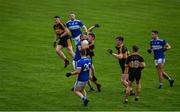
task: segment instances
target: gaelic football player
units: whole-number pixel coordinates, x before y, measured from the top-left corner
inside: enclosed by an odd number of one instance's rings
[[[128,82],[129,82],[127,87],[126,90],[125,96],[124,103],[127,103],[128,101],[128,96],[130,95],[130,91],[131,87],[133,81],[136,80],[136,88],[135,101],[138,101],[140,93],[141,87],[140,78],[141,80],[141,72],[144,67],[145,67],[145,63],[143,57],[139,55],[138,50],[139,49],[138,46],[134,45],[132,48],[132,52],[130,56],[128,56],[126,61],[125,68],[125,74],[126,74],[128,78]]]
[[[70,13],[70,19],[71,20],[67,21],[66,25],[67,27],[70,31],[72,35],[72,39],[74,40],[75,44],[75,46],[78,42],[79,40],[80,42],[80,37],[82,34],[82,32],[80,28],[82,28],[80,27],[84,28],[86,35],[87,33],[87,28],[81,21],[76,19],[76,15],[74,13]]]
[[[81,98],[84,104],[84,106],[87,106],[89,101],[87,97],[87,94],[85,90],[85,87],[89,79],[89,74],[91,66],[91,61],[90,59],[86,57],[86,51],[85,49],[81,49],[80,51],[81,59],[77,62],[77,66],[75,70],[72,72],[66,73],[67,78],[68,77],[72,75],[78,75],[77,80],[74,86],[74,93]]]
[[[53,27],[55,31],[55,35],[56,33],[55,38],[54,45],[56,52],[60,58],[64,60],[65,64],[64,63],[64,68],[66,68],[70,63],[70,62],[66,57],[62,51],[63,48],[66,48],[68,53],[73,57],[74,57],[74,53],[72,49],[72,47],[71,40],[69,35],[69,31],[62,21],[61,21],[59,16],[55,16],[54,19],[55,23]]]
[[[117,53],[112,53],[114,52],[110,49],[107,50],[112,56],[118,59],[121,69],[122,73],[121,78],[121,83],[124,85],[125,89],[128,85],[128,80],[125,74],[124,75],[125,67],[125,63],[128,56],[128,50],[126,46],[124,44],[124,37],[120,36],[116,37],[116,46],[115,47],[117,51]],[[135,95],[134,94],[131,88],[131,95]]]
[[[92,65],[91,69],[90,80],[95,84],[98,91],[99,93],[101,90],[101,86],[97,81],[97,79],[95,75],[95,68],[93,62],[93,57],[95,56],[94,52],[95,46],[94,44],[95,40],[95,34],[91,32],[89,33],[88,34],[88,39],[89,43],[87,49],[86,47],[87,53],[87,58],[88,56],[91,60]]]
[[[151,34],[151,38],[152,38],[150,42],[150,48],[148,49],[148,53],[151,53],[153,50],[154,56],[154,60],[155,64],[159,77],[159,81],[160,83],[158,88],[161,89],[163,86],[163,78],[167,79],[168,80],[171,87],[173,86],[174,81],[164,70],[165,56],[164,52],[167,50],[171,49],[171,46],[164,40],[160,38],[159,39],[158,32],[159,31],[152,31]]]

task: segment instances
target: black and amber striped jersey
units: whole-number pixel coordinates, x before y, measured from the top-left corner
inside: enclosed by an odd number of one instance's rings
[[[65,28],[66,28],[65,24],[58,23],[60,24],[56,24],[52,27],[54,28],[55,32],[58,37],[65,32]]]
[[[144,61],[143,57],[136,53],[132,53],[131,55],[127,57],[126,62],[126,66],[130,67],[128,68],[131,69],[140,69],[140,71],[143,67],[144,69]]]
[[[123,54],[123,59],[126,59],[128,56],[128,50],[126,46],[124,45],[122,46],[115,46],[116,49],[118,54]]]

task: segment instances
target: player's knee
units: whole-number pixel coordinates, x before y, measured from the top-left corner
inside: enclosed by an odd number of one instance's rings
[[[61,49],[57,48],[55,49],[56,53],[59,53],[61,51],[59,50]]]
[[[78,90],[77,88],[74,88],[74,89],[75,94]]]

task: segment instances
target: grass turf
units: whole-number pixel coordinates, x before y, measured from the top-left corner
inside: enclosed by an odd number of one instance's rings
[[[0,110],[180,110],[180,91],[179,74],[180,70],[179,63],[180,35],[179,31],[180,27],[180,1],[176,0],[103,0],[50,0],[0,0]],[[80,99],[71,92],[70,89],[74,83],[75,77],[67,78],[63,75],[67,72],[72,70],[71,66],[66,69],[63,69],[63,62],[57,56],[52,46],[53,40],[53,30],[52,28],[54,15],[60,15],[64,21],[68,21],[68,13],[71,11],[75,11],[77,15],[77,18],[81,19],[88,27],[96,23],[100,23],[101,27],[95,31],[97,37],[96,40],[96,57],[94,58],[94,62],[96,69],[96,74],[103,87],[100,93],[94,92],[88,93],[90,103],[88,107],[84,108],[81,104]],[[124,35],[125,37],[126,46],[130,49],[132,45],[136,44],[140,46],[140,53],[144,56],[147,66],[143,72],[142,79],[142,92],[139,102],[135,103],[132,97],[129,98],[129,104],[122,104],[123,88],[120,82],[120,68],[117,60],[113,58],[106,53],[106,48],[114,48],[114,38],[118,35]],[[155,29],[160,31],[160,35],[172,45],[172,49],[166,53],[166,64],[165,69],[175,80],[175,84],[173,88],[169,87],[168,83],[164,79],[165,85],[162,90],[157,90],[158,82],[158,77],[154,65],[152,55],[147,54],[145,50],[149,47],[150,31]]]

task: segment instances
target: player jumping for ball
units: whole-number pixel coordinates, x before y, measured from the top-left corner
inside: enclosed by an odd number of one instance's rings
[[[75,46],[78,42],[79,40],[80,42],[80,37],[82,34],[81,27],[84,29],[86,34],[87,34],[87,28],[83,23],[82,21],[76,19],[76,17],[75,13],[72,12],[72,14],[71,12],[69,16],[70,18],[69,22],[68,20],[66,24],[67,27],[70,31],[72,35],[72,39],[74,40],[75,44]]]

